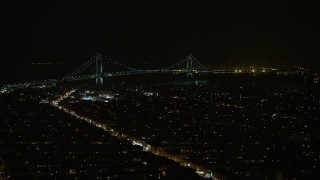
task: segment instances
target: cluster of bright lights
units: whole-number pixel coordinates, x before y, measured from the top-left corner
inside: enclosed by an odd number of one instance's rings
[[[134,145],[136,145],[142,147],[144,151],[146,151],[158,156],[164,157],[179,163],[182,166],[186,166],[191,168],[200,176],[205,178],[209,178],[216,179],[214,176],[212,171],[208,169],[192,163],[187,161],[180,157],[179,156],[170,154],[158,147],[154,147],[149,144],[148,145],[145,141],[139,140],[127,134],[122,133],[106,125],[107,124],[100,123],[96,120],[78,114],[74,111],[68,109],[63,106],[59,105],[60,102],[67,98],[73,93],[77,90],[75,89],[72,90],[67,92],[63,95],[58,98],[58,99],[51,102],[51,105],[81,120],[83,120],[88,123],[106,131],[111,134],[111,135],[123,140],[127,140],[129,141]]]
[[[40,89],[48,87],[48,85],[51,85],[57,82],[57,80],[53,79],[49,79],[47,80],[40,81],[24,82],[26,83],[10,84],[4,85],[4,86],[0,88],[0,94],[9,93],[16,90],[20,89],[29,88],[33,88]]]

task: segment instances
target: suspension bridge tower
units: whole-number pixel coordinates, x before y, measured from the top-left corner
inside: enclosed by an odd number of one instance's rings
[[[192,77],[193,75],[193,60],[192,55],[191,55],[187,57],[187,77]]]
[[[95,76],[96,82],[96,86],[102,86],[103,84],[103,62],[102,64],[103,58],[101,54],[97,54],[96,58],[95,56],[96,66],[96,72]]]

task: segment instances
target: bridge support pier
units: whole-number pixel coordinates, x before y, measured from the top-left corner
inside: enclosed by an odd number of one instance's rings
[[[103,58],[101,54],[98,54],[95,59],[96,63],[96,86],[102,86],[103,84],[103,66],[102,62]]]
[[[191,56],[193,55],[190,55],[187,59],[187,77],[192,77],[193,75],[193,60]]]

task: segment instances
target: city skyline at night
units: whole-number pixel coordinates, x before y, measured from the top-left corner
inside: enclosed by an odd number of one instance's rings
[[[289,1],[215,1],[207,4],[199,2],[170,3],[156,2],[121,2],[93,1],[61,2],[48,0],[44,2],[30,1],[8,1],[1,5],[1,27],[0,106],[0,179],[183,179],[242,180],[262,179],[281,180],[320,179],[320,57],[319,12],[316,5],[310,1],[297,2]]]

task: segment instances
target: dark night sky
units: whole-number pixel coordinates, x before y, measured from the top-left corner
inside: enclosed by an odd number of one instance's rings
[[[207,4],[197,4],[178,3],[161,4],[160,1],[151,3],[131,4],[124,2],[117,4],[112,4],[102,1],[72,2],[42,1],[13,2],[1,5],[1,57],[1,62],[8,62],[10,68],[1,64],[1,81],[6,82],[17,80],[17,76],[24,76],[25,79],[32,78],[37,74],[42,78],[53,77],[61,77],[68,72],[73,70],[97,52],[100,52],[110,57],[135,66],[145,63],[149,63],[151,67],[155,67],[172,63],[191,53],[199,59],[204,65],[238,64],[281,64],[318,65],[320,61],[319,44],[319,20],[320,14],[316,5],[303,1],[296,3],[285,1],[272,3],[268,1],[226,1]],[[32,62],[59,62],[63,64],[50,67],[36,68],[30,68]],[[11,79],[7,74],[12,74]]]

